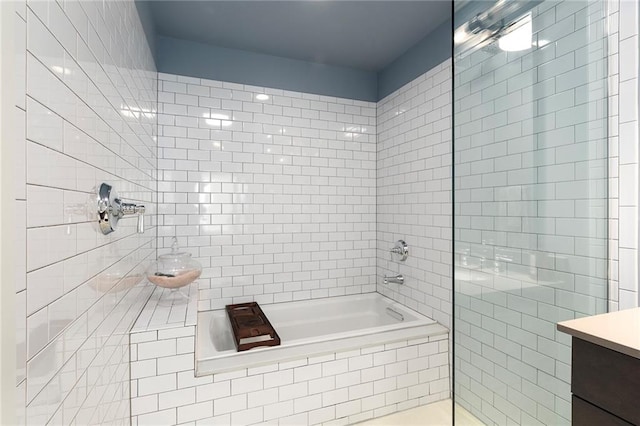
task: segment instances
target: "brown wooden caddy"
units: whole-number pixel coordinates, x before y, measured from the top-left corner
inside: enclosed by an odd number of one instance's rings
[[[280,338],[257,302],[228,305],[225,308],[233,330],[235,344],[238,352],[247,350],[261,346],[276,346],[280,345]]]

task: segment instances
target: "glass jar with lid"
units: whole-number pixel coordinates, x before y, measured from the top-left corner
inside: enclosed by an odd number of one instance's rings
[[[152,263],[147,270],[147,279],[152,283],[160,287],[171,289],[177,289],[188,285],[200,277],[202,271],[202,267],[199,262],[192,258],[191,254],[183,251],[179,251],[177,238],[174,236],[170,254],[158,255],[158,260]]]

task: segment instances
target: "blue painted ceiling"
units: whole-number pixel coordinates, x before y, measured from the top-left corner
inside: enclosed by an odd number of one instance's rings
[[[380,71],[421,40],[434,29],[451,17],[451,0],[395,1],[178,1],[173,0],[153,1],[135,0],[146,4],[156,35],[182,39],[222,47],[374,72]]]

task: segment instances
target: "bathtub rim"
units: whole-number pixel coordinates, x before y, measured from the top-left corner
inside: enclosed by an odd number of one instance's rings
[[[229,353],[224,355],[205,357],[201,355],[203,339],[210,339],[208,332],[208,322],[212,313],[222,310],[213,310],[198,312],[196,331],[195,376],[199,377],[286,362],[309,357],[315,357],[362,348],[388,345],[402,341],[408,341],[448,334],[450,330],[433,320],[377,292],[324,298],[320,300],[373,295],[384,299],[392,305],[399,305],[404,309],[410,311],[417,319],[403,326],[398,322],[399,327],[381,326],[348,332],[338,333],[338,338],[327,338],[316,341],[311,341],[304,340],[279,346],[256,349],[250,351]]]

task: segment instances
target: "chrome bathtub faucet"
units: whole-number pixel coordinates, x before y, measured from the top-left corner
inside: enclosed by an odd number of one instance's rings
[[[390,276],[385,275],[384,278],[384,284],[395,283],[400,284],[404,284],[404,277],[401,273],[396,275]]]

